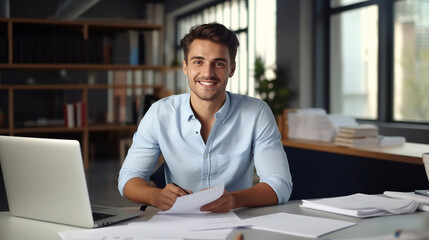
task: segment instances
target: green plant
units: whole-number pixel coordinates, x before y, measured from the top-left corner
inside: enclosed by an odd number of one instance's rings
[[[288,100],[292,94],[286,85],[286,81],[284,78],[283,73],[277,68],[273,70],[275,74],[274,78],[268,79],[266,75],[266,69],[264,60],[259,56],[255,58],[254,67],[254,76],[256,83],[256,90],[259,95],[261,99],[267,103],[271,109],[274,115],[278,115],[282,114],[284,108],[286,108],[288,104]]]

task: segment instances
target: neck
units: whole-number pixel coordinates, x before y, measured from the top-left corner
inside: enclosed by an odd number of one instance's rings
[[[206,120],[214,118],[215,113],[221,109],[225,101],[226,97],[226,92],[224,95],[216,100],[203,100],[192,94],[191,95],[191,105],[195,115],[200,121],[202,120]]]

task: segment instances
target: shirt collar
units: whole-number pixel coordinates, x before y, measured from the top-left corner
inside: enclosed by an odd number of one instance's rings
[[[192,111],[190,100],[190,93],[187,94],[187,99],[185,101],[185,116],[186,116],[188,121],[191,121],[194,116],[193,109]]]
[[[226,95],[226,97],[225,102],[221,109],[215,114],[215,119],[219,119],[222,123],[224,123],[227,115],[229,111],[231,103],[230,96],[230,94],[227,90]]]
[[[226,95],[226,97],[225,102],[221,109],[215,114],[215,119],[219,119],[223,124],[225,120],[230,108],[231,102],[230,98],[230,94],[227,90]],[[185,109],[186,113],[185,116],[186,116],[188,121],[192,120],[195,116],[191,107],[190,98],[190,94],[191,93],[187,94],[186,105]]]

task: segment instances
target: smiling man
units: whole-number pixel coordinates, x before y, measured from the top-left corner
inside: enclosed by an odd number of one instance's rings
[[[187,194],[181,187],[190,191],[196,191],[222,184],[225,186],[225,191],[219,199],[202,207],[201,211],[226,212],[238,207],[263,206],[284,203],[289,199],[292,189],[292,182],[287,159],[273,114],[267,104],[258,99],[247,96],[235,94],[225,91],[228,81],[234,74],[236,67],[235,59],[239,43],[235,33],[218,23],[195,25],[181,41],[181,45],[184,51],[183,70],[188,79],[190,93],[175,95],[162,99],[153,104],[141,121],[123,165],[120,171],[118,187],[122,195],[134,202],[151,205],[163,210],[168,210],[174,203],[177,197]],[[165,160],[165,178],[167,185],[163,188],[158,188],[149,184],[149,178],[161,153]],[[257,184],[253,185],[253,175],[255,167],[260,180]]]

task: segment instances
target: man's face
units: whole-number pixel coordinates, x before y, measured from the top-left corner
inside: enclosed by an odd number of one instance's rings
[[[188,54],[187,61],[187,65],[185,59],[183,62],[183,70],[188,79],[189,84],[191,91],[191,96],[195,96],[201,100],[212,101],[217,101],[215,100],[223,101],[224,99],[226,87],[228,82],[228,78],[233,76],[235,68],[235,62],[231,63],[229,51],[227,46],[207,40],[197,39],[191,43]]]

